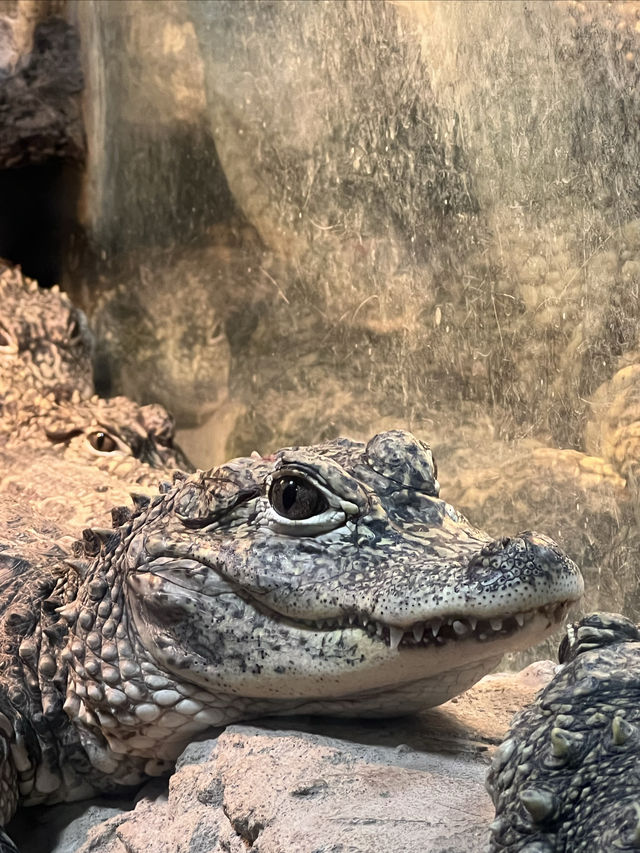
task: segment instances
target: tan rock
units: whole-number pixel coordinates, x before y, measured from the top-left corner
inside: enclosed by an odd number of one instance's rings
[[[638,358],[638,352],[626,354],[625,361],[632,360],[615,372],[614,376],[598,388],[590,400],[590,416],[585,427],[584,438],[585,446],[589,453],[597,453],[604,457],[623,478],[636,478],[640,467],[640,364],[633,360]]]

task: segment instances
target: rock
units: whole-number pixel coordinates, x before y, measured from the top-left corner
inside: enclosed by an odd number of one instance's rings
[[[331,262],[328,251],[356,258],[359,249],[376,248],[379,274],[384,275],[405,256],[426,257],[441,228],[453,227],[456,217],[477,210],[455,118],[441,114],[431,92],[428,58],[413,25],[390,3],[323,4],[287,2],[272,4],[227,0],[213,4],[189,4],[203,60],[208,112],[218,154],[235,200],[267,245],[284,256],[300,258],[310,248]]]
[[[619,369],[610,380],[603,383],[596,391],[589,402],[590,416],[585,427],[584,440],[587,451],[604,457],[624,479],[637,481],[640,463],[640,364],[637,360],[640,354],[636,351],[626,354],[624,361],[629,363]]]
[[[605,459],[573,450],[542,447],[529,443],[510,445],[495,441],[483,448],[483,459],[494,459],[491,465],[467,454],[466,460],[455,456],[440,477],[442,497],[451,502],[476,524],[492,533],[498,530],[515,534],[524,530],[535,530],[551,536],[582,569],[586,592],[581,605],[581,612],[596,610],[626,610],[632,618],[639,618],[635,564],[640,541],[634,498],[624,480]],[[531,654],[541,657],[555,655],[554,641],[550,640],[532,651],[508,657],[508,666],[517,668],[531,661]]]
[[[552,675],[555,666],[549,661],[536,663],[521,673],[489,675],[468,692],[437,709],[413,717],[381,721],[343,721],[308,717],[287,719],[285,731],[281,719],[266,719],[261,726],[240,725],[228,727],[217,739],[191,744],[178,760],[176,769],[167,786],[157,781],[143,788],[133,809],[119,813],[88,805],[78,817],[79,805],[30,809],[30,821],[15,821],[11,829],[18,844],[27,836],[29,853],[214,853],[244,853],[249,845],[257,853],[349,851],[353,853],[368,853],[372,850],[401,850],[407,853],[482,853],[493,811],[483,783],[489,759],[507,729],[512,713],[527,704]],[[56,832],[61,832],[59,843],[50,843]]]
[[[235,208],[217,158],[206,115],[203,70],[193,25],[188,16],[188,4],[179,0],[101,2],[97,0],[84,0],[68,5],[67,14],[80,35],[82,64],[87,82],[83,102],[87,139],[87,156],[79,218],[89,250],[85,263],[89,286],[95,286],[94,264],[109,264],[123,252],[141,249],[182,246],[206,235],[208,229],[231,216]],[[77,285],[78,271],[77,264],[69,270],[69,279]]]
[[[0,169],[5,168],[40,164],[52,158],[61,158],[78,164],[83,162],[85,147],[79,95],[84,85],[80,66],[78,37],[74,28],[60,18],[52,17],[38,22],[33,29],[32,45],[29,45],[28,33],[31,27],[26,3],[19,3],[15,19],[0,15],[0,62]]]
[[[348,408],[365,400],[381,417],[420,418],[465,400],[508,411],[510,435],[551,432],[557,445],[580,449],[587,399],[609,374],[617,356],[630,347],[637,327],[637,234],[635,144],[621,126],[621,114],[631,127],[640,112],[635,65],[623,57],[639,45],[635,24],[619,7],[595,2],[589,24],[573,4],[537,4],[393,3],[147,2],[102,3],[86,0],[71,11],[83,39],[88,147],[81,219],[105,282],[68,268],[75,295],[95,314],[102,293],[125,286],[110,304],[122,338],[140,353],[130,321],[115,316],[137,290],[146,298],[143,275],[152,283],[174,267],[173,285],[186,303],[195,275],[182,282],[183,252],[202,253],[201,282],[208,278],[213,228],[234,222],[258,235],[257,263],[247,264],[247,286],[271,288],[271,298],[245,301],[229,323],[223,307],[234,300],[239,277],[233,258],[211,286],[219,290],[209,326],[222,322],[231,347],[230,394],[256,423],[242,426],[248,446],[286,443],[285,432],[307,442],[339,420],[319,388],[339,384]],[[198,400],[180,400],[188,410],[179,426],[198,429],[213,413],[198,411]],[[104,358],[117,391],[122,369],[105,332]],[[290,405],[300,385],[310,401],[296,425]],[[161,393],[166,372],[149,387],[150,356],[139,384],[148,395]],[[195,346],[191,368],[210,362],[207,347]],[[240,327],[241,346],[233,343],[229,330]],[[179,315],[175,320],[189,334],[189,322]],[[121,277],[121,264],[129,261],[133,270]]]

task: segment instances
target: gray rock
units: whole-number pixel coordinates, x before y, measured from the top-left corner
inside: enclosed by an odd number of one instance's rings
[[[154,781],[141,790],[135,804],[78,804],[31,811],[10,826],[15,840],[31,853],[208,853],[246,853],[247,846],[258,853],[368,853],[375,849],[408,853],[480,853],[485,845],[493,809],[483,783],[490,756],[507,729],[512,714],[527,703],[553,673],[552,662],[541,662],[520,673],[489,675],[464,695],[437,709],[412,717],[381,721],[350,721],[310,718],[288,718],[286,731],[280,728],[282,721],[271,717],[260,724],[230,726],[219,737],[190,744],[180,757],[170,782]]]

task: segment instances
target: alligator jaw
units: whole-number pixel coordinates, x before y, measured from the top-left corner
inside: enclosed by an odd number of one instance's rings
[[[512,638],[518,643],[518,634],[547,634],[561,625],[572,602],[567,601],[545,605],[539,608],[493,617],[455,614],[417,621],[407,628],[376,621],[371,617],[353,614],[344,622],[334,619],[320,620],[308,625],[316,630],[345,629],[359,626],[371,637],[379,637],[392,651],[430,648],[436,649],[446,644],[475,642],[485,644],[501,639]]]

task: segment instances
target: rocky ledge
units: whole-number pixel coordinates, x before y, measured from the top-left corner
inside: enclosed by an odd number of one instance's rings
[[[257,725],[231,725],[216,738],[191,744],[179,758],[174,775],[166,782],[153,781],[140,791],[134,803],[105,800],[23,811],[10,830],[18,845],[35,853],[210,853],[245,853],[248,848],[257,853],[367,853],[373,849],[409,853],[480,853],[486,846],[493,808],[483,783],[492,753],[503,737],[513,714],[529,702],[554,673],[554,663],[543,660],[518,673],[500,673],[487,676],[466,693],[438,708],[413,717],[376,721],[348,721],[307,717],[263,720]]]

